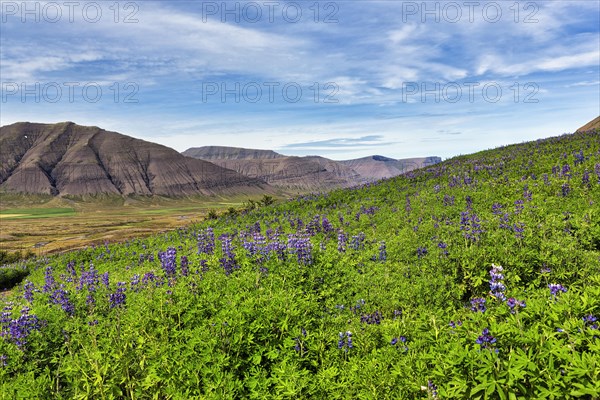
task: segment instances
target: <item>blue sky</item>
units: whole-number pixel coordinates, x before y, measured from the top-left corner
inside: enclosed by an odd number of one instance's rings
[[[377,154],[398,158],[433,155],[449,157],[507,144],[570,132],[600,114],[600,1],[479,1],[477,5],[466,2],[334,1],[303,1],[210,2],[177,0],[168,2],[151,1],[39,2],[2,1],[0,46],[2,94],[0,120],[2,125],[20,121],[50,122],[71,121],[85,125],[94,125],[179,149],[207,145],[222,145],[273,149],[288,155],[318,154],[338,160]]]

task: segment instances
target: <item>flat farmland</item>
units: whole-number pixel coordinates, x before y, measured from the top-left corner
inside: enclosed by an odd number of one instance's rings
[[[117,242],[136,237],[142,237],[154,233],[174,229],[203,219],[211,209],[220,212],[232,207],[237,208],[243,204],[243,199],[223,200],[185,200],[146,201],[139,201],[116,203],[112,201],[88,202],[68,202],[62,201],[57,204],[55,200],[33,206],[18,207],[15,201],[3,201],[0,210],[0,250],[11,252],[16,251],[31,251],[37,255],[49,254],[96,244],[102,244],[106,241]]]

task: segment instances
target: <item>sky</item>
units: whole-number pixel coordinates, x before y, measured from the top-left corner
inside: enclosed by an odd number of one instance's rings
[[[0,33],[0,126],[20,121],[52,123],[66,121],[95,126],[169,146],[177,150],[210,145],[271,149],[288,155],[320,155],[334,159],[348,159],[377,154],[397,158],[436,156],[445,158],[514,143],[572,132],[600,114],[600,1],[379,1],[186,1],[1,1]]]

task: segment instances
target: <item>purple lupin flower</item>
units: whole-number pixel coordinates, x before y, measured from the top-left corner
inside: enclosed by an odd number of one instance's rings
[[[213,229],[209,227],[204,231],[198,234],[197,237],[198,254],[204,253],[207,254],[213,254],[215,246],[215,240],[214,233]]]
[[[184,276],[188,276],[189,272],[189,264],[187,256],[181,256],[180,265],[181,263],[181,274]]]
[[[510,310],[511,314],[513,314],[520,308],[524,308],[526,305],[524,301],[521,301],[514,298],[509,298],[506,302],[506,303]]]
[[[439,242],[437,246],[438,246],[439,250],[440,248],[443,256],[447,256],[449,254],[447,250],[447,244],[444,242]]]
[[[482,334],[477,338],[476,343],[476,344],[480,344],[481,348],[491,349],[493,344],[496,342],[496,338],[491,335],[489,330],[490,329],[487,328],[483,329]]]
[[[353,347],[352,337],[352,333],[349,331],[345,332],[340,332],[339,335],[338,345],[338,349],[343,349],[343,347],[347,353],[348,349],[352,349]]]
[[[109,294],[109,298],[110,308],[121,307],[125,305],[126,297],[125,291],[126,289],[126,283],[124,282],[118,282],[117,285],[116,291],[113,293]]]
[[[474,298],[470,300],[471,306],[471,310],[474,312],[480,312],[484,313],[486,310],[486,300],[483,298]]]
[[[379,253],[378,257],[379,261],[385,261],[387,260],[387,256],[386,245],[384,241],[383,240],[380,244],[379,249]]]
[[[57,289],[51,294],[50,299],[51,303],[54,304],[60,305],[63,310],[69,315],[73,315],[75,312],[75,306],[70,300],[68,291],[67,292],[61,284],[61,288]]]
[[[35,286],[31,281],[27,280],[24,286],[24,292],[23,296],[25,300],[26,300],[30,303],[32,303],[33,299],[33,294],[36,290]]]
[[[340,229],[338,232],[338,241],[337,248],[338,252],[342,253],[346,251],[347,239],[347,235]]]
[[[166,252],[159,252],[158,255],[164,272],[167,277],[174,277],[176,274],[176,269],[177,265],[176,260],[177,251],[174,247],[169,247]]]
[[[418,258],[421,258],[427,255],[428,252],[427,248],[423,247],[418,247],[417,250],[417,254]]]
[[[598,326],[597,319],[594,315],[590,314],[582,318],[587,328],[594,330],[598,330]]]
[[[109,288],[110,284],[109,277],[109,272],[105,272],[105,273],[101,275],[101,282],[106,286],[104,287]]]
[[[54,279],[52,267],[51,266],[47,266],[45,270],[45,283],[42,289],[43,293],[49,293],[53,291],[56,287],[55,279]]]
[[[567,289],[563,286],[560,284],[548,284],[548,288],[550,289],[551,295],[555,297],[561,292],[566,293],[567,291]]]

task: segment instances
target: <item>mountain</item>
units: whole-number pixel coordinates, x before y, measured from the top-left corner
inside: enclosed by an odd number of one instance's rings
[[[316,156],[299,157],[293,156],[287,156],[268,150],[256,150],[230,147],[209,146],[205,147],[192,148],[181,153],[184,155],[209,161],[222,167],[236,171],[248,177],[264,180],[271,185],[282,189],[302,192],[311,191],[328,191],[334,188],[341,188],[354,186],[366,182],[361,176],[349,167],[332,160]]]
[[[342,161],[339,162],[353,169],[364,178],[368,180],[377,180],[397,176],[415,169],[421,168],[436,164],[442,161],[440,157],[408,158],[410,159],[394,159],[382,156],[376,155],[357,159]]]
[[[352,187],[361,184],[399,175],[414,169],[432,165],[442,160],[438,157],[415,158],[398,160],[381,156],[372,156],[354,160],[336,161],[317,156],[307,156],[303,157],[287,156],[268,150],[257,150],[241,148],[220,146],[207,146],[203,147],[191,148],[181,153],[187,156],[201,159],[212,162],[222,167],[234,170],[249,177],[262,179],[274,186],[285,189],[305,191],[326,191],[336,188]]]
[[[599,116],[594,119],[586,124],[579,128],[576,132],[580,132],[598,129],[600,129],[600,116]]]
[[[243,159],[269,159],[283,158],[287,157],[271,150],[259,150],[233,147],[219,146],[205,146],[203,147],[191,148],[183,152],[185,156],[206,160],[220,160]]]
[[[273,191],[263,181],[252,179],[235,172],[205,161],[186,157],[167,147],[137,139],[96,127],[82,126],[69,122],[50,124],[30,123],[24,122],[0,127],[0,190],[8,192],[77,196],[102,194],[117,195],[158,195],[171,197],[222,194],[247,194],[258,193],[264,190]]]

